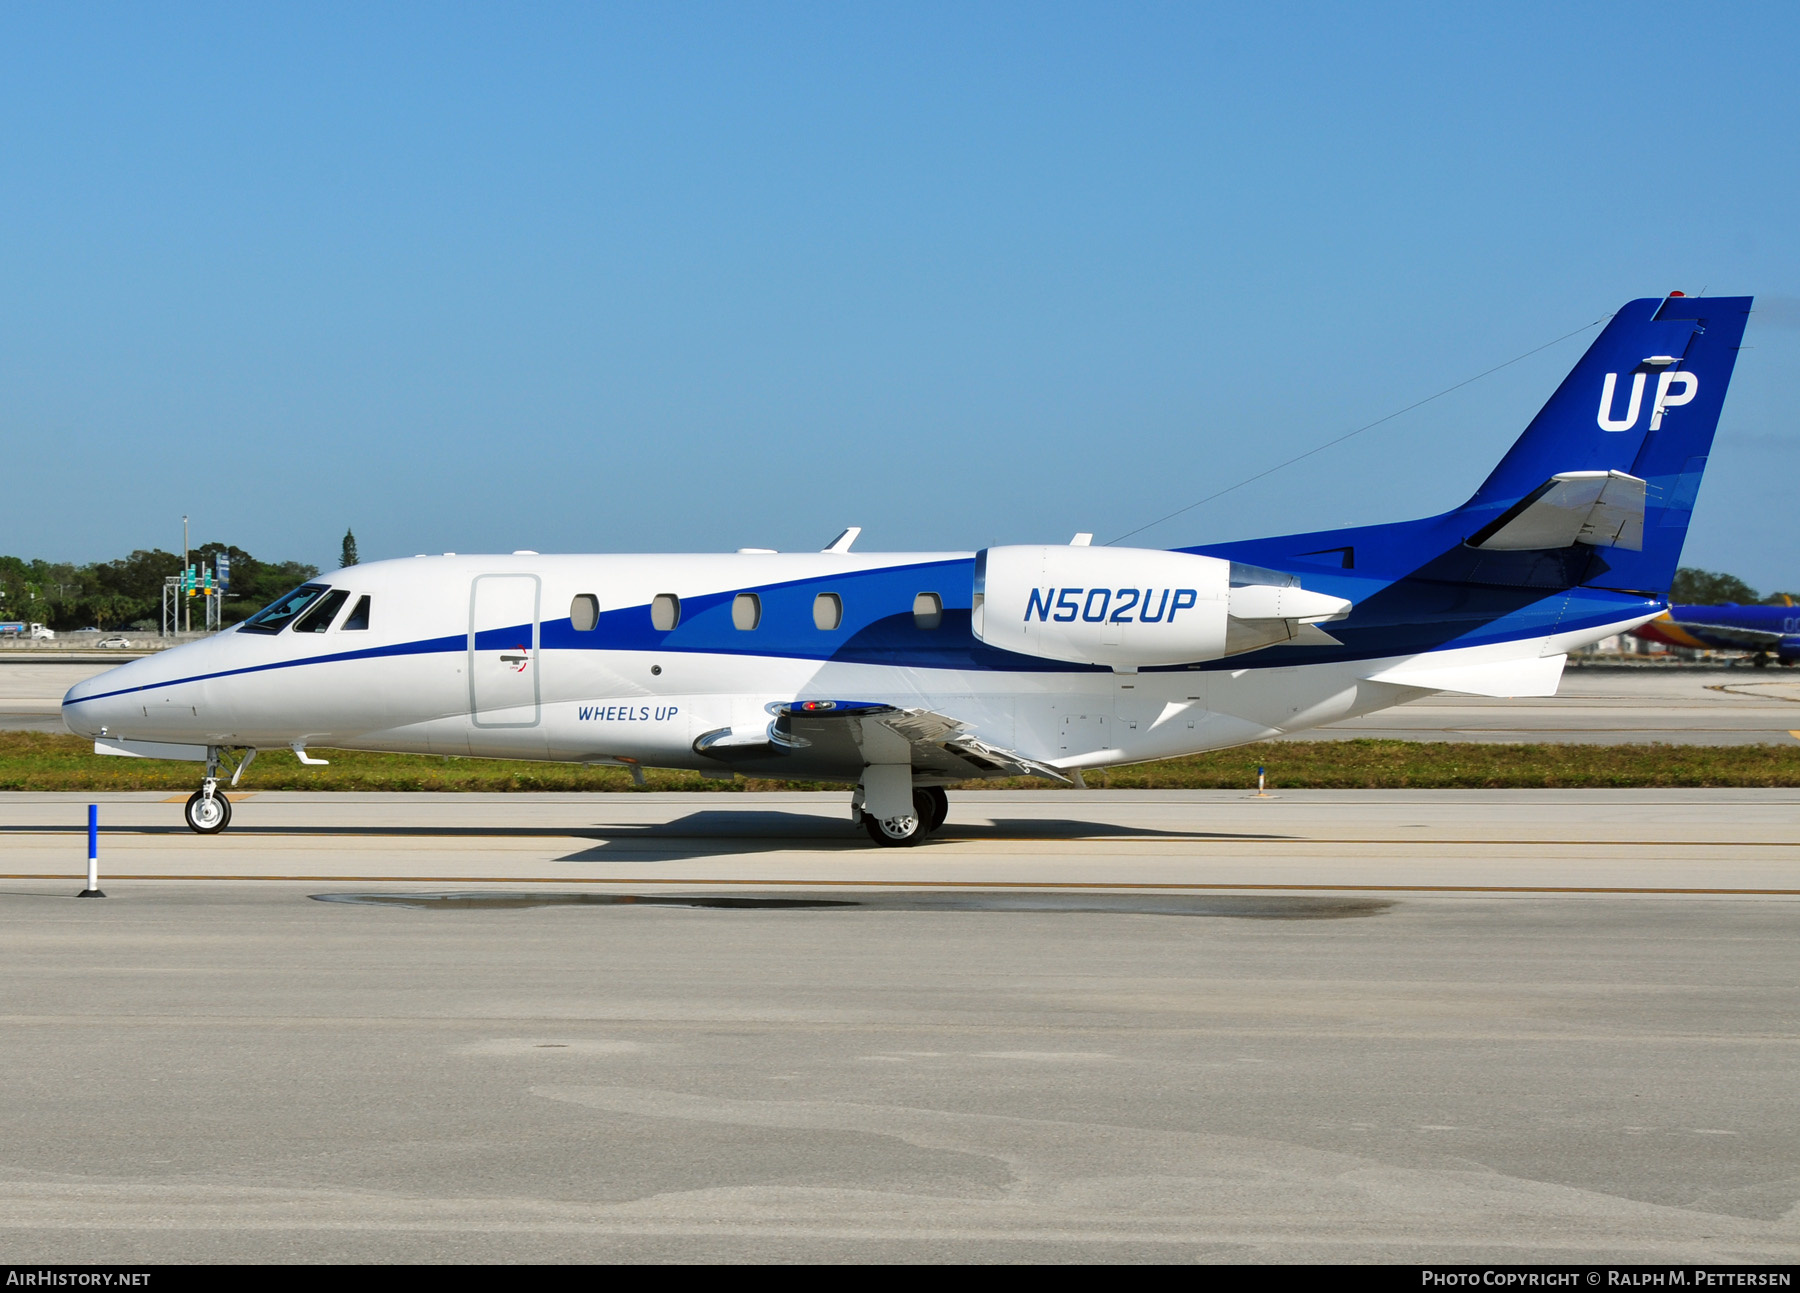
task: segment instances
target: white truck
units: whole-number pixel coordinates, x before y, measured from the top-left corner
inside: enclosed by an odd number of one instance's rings
[[[32,640],[55,640],[56,632],[40,623],[10,622],[0,622],[0,637],[15,637]]]

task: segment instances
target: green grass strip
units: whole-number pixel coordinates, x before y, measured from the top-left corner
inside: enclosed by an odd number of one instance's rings
[[[1271,789],[1800,787],[1800,746],[1599,745],[1467,743],[1359,740],[1265,743],[1087,775],[1089,786],[1143,789],[1253,789],[1257,765],[1267,766]],[[260,790],[549,792],[554,791],[636,791],[628,772],[618,768],[495,760],[330,751],[330,767],[305,767],[286,750],[261,753],[239,789]],[[0,790],[69,791],[192,790],[199,782],[198,765],[97,755],[83,738],[36,732],[0,732]],[[756,779],[714,780],[689,772],[650,770],[647,790],[723,792],[835,788],[824,784]],[[1053,788],[1053,782],[1020,779],[966,783],[968,788]]]

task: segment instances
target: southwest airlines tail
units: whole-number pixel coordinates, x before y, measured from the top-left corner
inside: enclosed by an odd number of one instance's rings
[[[1587,544],[1598,557],[1573,581],[1597,588],[1666,593],[1673,578],[1753,298],[1749,297],[1670,297],[1633,300],[1618,312],[1475,495],[1454,514],[1469,531],[1468,546],[1499,554]]]

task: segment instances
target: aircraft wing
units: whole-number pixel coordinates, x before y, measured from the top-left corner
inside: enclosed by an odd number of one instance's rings
[[[754,774],[778,775],[772,763],[791,767],[790,775],[856,775],[864,765],[875,763],[910,763],[915,770],[954,780],[1016,776],[1042,777],[1072,785],[1072,779],[1056,768],[972,737],[963,721],[922,708],[905,708],[879,703],[834,701],[803,701],[779,707],[764,731],[738,734],[727,728],[701,736],[694,744],[695,752]]]
[[[1466,540],[1470,547],[1497,550],[1528,550],[1565,548],[1577,543],[1642,551],[1647,486],[1644,480],[1616,470],[1561,472],[1527,495],[1497,519]]]

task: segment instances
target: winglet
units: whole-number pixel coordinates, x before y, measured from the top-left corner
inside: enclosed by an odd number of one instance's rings
[[[853,526],[845,529],[822,551],[828,553],[849,553],[852,545],[860,535],[862,527]]]

